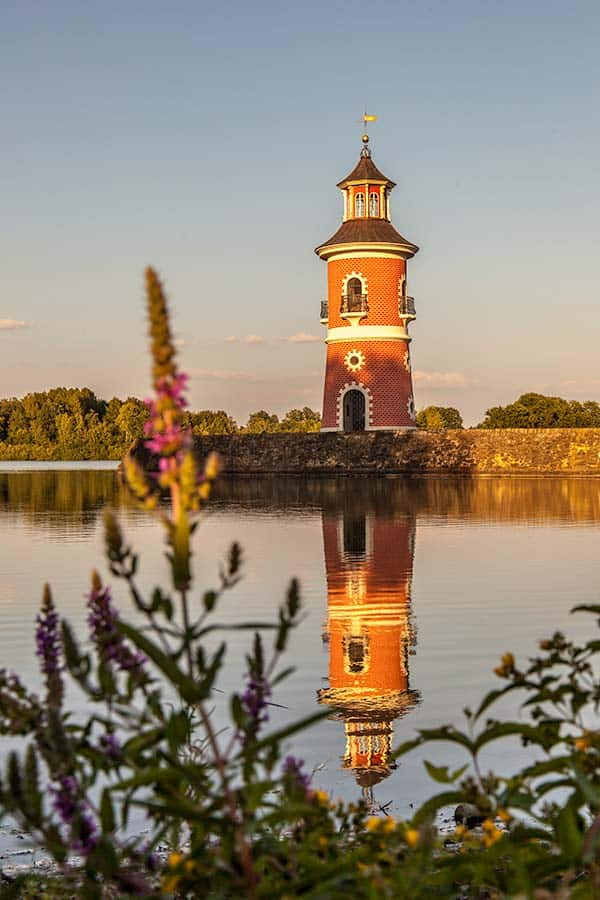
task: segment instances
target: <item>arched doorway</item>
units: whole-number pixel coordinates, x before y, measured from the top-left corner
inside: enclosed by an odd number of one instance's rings
[[[365,397],[361,390],[352,389],[345,394],[343,400],[343,428],[344,432],[361,432],[365,430]]]

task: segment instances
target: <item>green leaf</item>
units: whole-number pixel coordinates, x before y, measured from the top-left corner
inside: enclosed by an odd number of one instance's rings
[[[557,825],[557,836],[561,851],[572,861],[578,860],[580,856],[583,839],[583,834],[578,822],[575,811],[571,805],[567,804],[559,813]]]
[[[261,740],[252,745],[255,752],[256,751],[276,744],[297,733],[306,729],[325,718],[330,714],[330,710],[323,710],[305,717],[270,734]]]
[[[452,780],[447,766],[436,766],[425,759],[424,765],[431,778],[437,782],[443,784],[449,784]]]
[[[114,832],[116,825],[114,812],[109,789],[103,789],[100,808],[100,818],[103,832],[109,834]]]
[[[27,749],[23,777],[23,789],[24,799],[26,803],[31,820],[35,824],[40,823],[42,812],[41,794],[39,787],[39,776],[37,755],[33,746],[29,745]]]
[[[201,699],[202,695],[193,679],[186,675],[179,667],[175,661],[154,643],[134,627],[123,621],[118,620],[116,626],[121,633],[132,641],[163,673],[174,686],[178,688],[180,695],[187,703],[192,704]]]

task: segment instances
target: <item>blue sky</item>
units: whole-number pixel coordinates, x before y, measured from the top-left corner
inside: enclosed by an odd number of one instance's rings
[[[600,401],[598,253],[600,230],[600,5],[595,2],[389,2],[144,2],[39,2],[4,0],[0,7],[2,108],[0,240],[0,396],[15,395],[59,385],[88,385],[104,397],[149,393],[142,288],[142,267],[152,262],[164,276],[171,298],[183,365],[193,373],[191,401],[195,408],[223,407],[242,421],[251,409],[320,405],[325,350],[317,314],[326,290],[326,267],[311,250],[338,226],[342,201],[334,184],[354,166],[360,149],[359,118],[365,105],[380,118],[371,130],[375,163],[398,184],[391,204],[394,224],[422,249],[409,268],[409,289],[418,302],[412,349],[417,407],[432,403],[458,405],[468,422],[478,421],[487,407],[531,390]]]

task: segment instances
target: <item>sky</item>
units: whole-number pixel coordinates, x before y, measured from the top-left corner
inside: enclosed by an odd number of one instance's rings
[[[281,412],[304,404],[320,409],[325,355],[318,303],[326,296],[326,265],[312,252],[341,222],[341,195],[334,185],[354,167],[360,151],[360,117],[365,108],[380,118],[370,129],[374,162],[398,185],[392,195],[392,220],[399,231],[421,248],[408,270],[408,292],[415,296],[418,317],[411,327],[416,406],[456,405],[469,425],[478,422],[489,406],[510,402],[525,390],[600,401],[599,239],[600,235],[600,4],[595,0],[481,0],[286,2],[104,0],[100,5],[66,0],[5,0],[0,4],[1,172],[0,235],[0,396],[18,396],[56,386],[88,386],[103,398],[149,395],[149,376],[142,276],[147,263],[158,268],[169,292],[182,367],[191,373],[190,405],[195,409],[224,408],[242,423],[252,409]]]

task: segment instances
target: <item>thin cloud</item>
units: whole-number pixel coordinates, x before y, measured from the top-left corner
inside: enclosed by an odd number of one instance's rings
[[[465,388],[477,384],[477,381],[466,376],[462,373],[456,372],[420,371],[418,370],[414,372],[414,380],[419,386],[428,387],[434,389],[448,389]]]
[[[219,369],[196,369],[189,372],[190,378],[207,381],[240,381],[255,382],[260,380],[255,376],[246,372],[233,370]]]
[[[228,336],[224,339],[226,343],[237,343],[242,342],[248,344],[261,344],[265,342],[265,338],[261,335],[249,334],[244,337],[240,338],[234,335]]]
[[[300,332],[293,335],[283,338],[282,340],[292,343],[307,343],[320,342],[322,339],[318,336],[302,332]]]
[[[29,327],[29,323],[13,319],[0,319],[0,330],[15,330]]]

